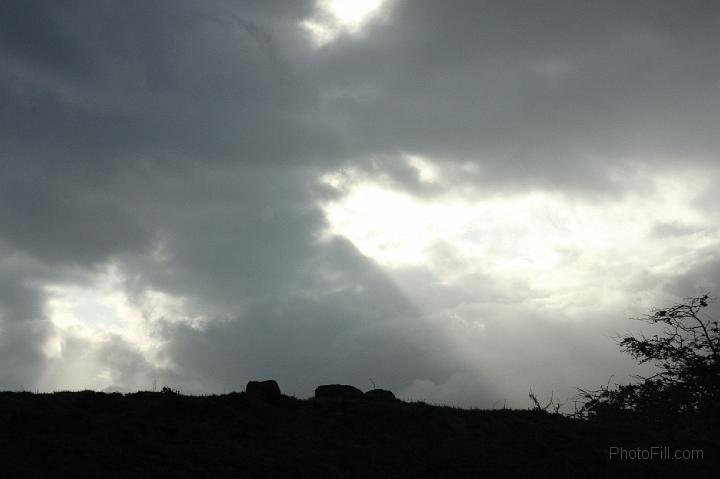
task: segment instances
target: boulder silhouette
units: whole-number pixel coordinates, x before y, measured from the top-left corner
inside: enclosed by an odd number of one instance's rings
[[[384,401],[391,402],[397,400],[395,396],[392,391],[381,389],[372,389],[374,390],[367,391],[364,395],[365,398],[370,400],[377,401]]]
[[[350,385],[330,384],[332,385],[322,385],[317,387],[314,394],[316,399],[317,398],[350,399],[361,398],[363,395],[362,391]]]
[[[246,393],[248,397],[265,400],[269,400],[278,398],[281,396],[281,392],[277,382],[274,380],[267,380],[263,381],[249,381],[246,386]]]

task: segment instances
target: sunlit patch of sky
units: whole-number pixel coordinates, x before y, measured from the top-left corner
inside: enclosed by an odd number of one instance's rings
[[[529,191],[510,194],[455,194],[451,188],[439,196],[423,197],[390,187],[379,179],[347,172],[327,175],[322,180],[342,193],[341,198],[322,204],[329,224],[327,233],[346,237],[364,254],[390,270],[419,266],[429,269],[443,285],[458,285],[466,278],[479,274],[499,284],[521,283],[530,285],[541,307],[572,309],[571,301],[583,303],[589,294],[596,298],[599,286],[609,295],[628,289],[628,282],[639,281],[646,275],[667,276],[682,274],[720,244],[720,235],[712,220],[696,207],[693,200],[709,186],[706,181],[699,184],[695,173],[659,172],[649,179],[643,179],[646,187],[636,193],[599,202],[555,191]],[[442,181],[442,168],[429,160],[410,157],[406,159],[426,181]],[[684,225],[683,235],[656,235],[657,227],[664,224]]]
[[[384,5],[390,0],[318,0],[316,4],[316,11],[314,17],[302,21],[302,26],[309,34],[315,45],[322,46],[332,42],[341,35],[345,34],[356,35],[360,34],[364,26],[370,21],[382,15]]]
[[[91,345],[100,343],[108,339],[109,335],[115,335],[133,345],[151,363],[157,366],[167,366],[156,354],[162,345],[152,331],[153,325],[156,321],[184,322],[198,328],[203,318],[188,314],[186,306],[187,298],[174,297],[162,291],[146,290],[137,297],[130,297],[124,287],[125,277],[117,267],[111,264],[92,281],[84,284],[63,283],[50,284],[45,287],[48,297],[46,304],[47,317],[55,328],[54,334],[49,337],[44,347],[47,357],[62,359],[65,353],[64,344],[68,338],[79,338]]]

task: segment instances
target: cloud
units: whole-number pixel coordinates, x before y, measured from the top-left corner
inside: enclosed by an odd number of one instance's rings
[[[147,388],[156,377],[186,391],[239,389],[246,380],[265,375],[279,379],[283,390],[306,396],[319,382],[375,383],[423,399],[489,405],[504,398],[521,407],[531,381],[566,390],[628,367],[606,336],[611,325],[696,284],[715,285],[716,195],[710,185],[717,175],[717,65],[713,61],[719,9],[711,3],[559,2],[543,6],[514,2],[384,2],[370,18],[339,29],[319,48],[306,28],[308,20],[330,21],[319,2],[71,1],[10,1],[0,4],[0,235],[0,355],[3,359],[0,387],[83,388]],[[385,193],[366,198],[340,229],[326,205],[347,205],[357,186],[370,183]],[[532,248],[536,262],[503,276],[493,265],[516,263]],[[410,251],[411,261],[392,262],[382,252]],[[584,234],[578,225],[600,225],[596,235]],[[478,221],[466,231],[468,214]],[[400,197],[411,209],[395,208]]]
[[[433,2],[399,2],[394,5],[391,25],[376,25],[366,41],[346,41],[316,55],[320,79],[348,93],[328,101],[328,108],[352,128],[352,146],[360,158],[398,150],[437,159],[477,163],[480,174],[468,178],[486,187],[541,186],[576,190],[612,188],[610,173],[631,169],[639,162],[656,167],[681,161],[709,165],[718,146],[711,126],[714,113],[716,65],[705,61],[712,45],[718,13],[715,6],[700,1],[679,12],[670,2],[652,5],[652,14],[644,7],[618,3],[591,5],[586,2],[562,2],[533,6],[511,2],[458,2],[451,7]],[[352,92],[369,92],[356,100]]]
[[[36,386],[36,382],[43,369],[45,360],[44,346],[53,331],[53,327],[45,321],[45,314],[43,306],[43,294],[37,283],[37,277],[43,273],[42,269],[21,254],[13,254],[12,250],[0,242],[0,360],[3,365],[0,369],[0,386],[12,389],[31,389]]]
[[[406,304],[398,303],[397,295],[382,291],[372,282],[383,279],[370,277],[367,281],[359,280],[354,286],[313,298],[294,298],[283,301],[255,304],[239,317],[210,323],[204,329],[195,329],[182,324],[170,326],[164,332],[169,341],[168,353],[178,369],[188,375],[199,385],[212,389],[229,388],[240,389],[248,379],[270,377],[277,379],[286,393],[304,397],[310,396],[317,385],[325,383],[350,383],[369,390],[370,379],[379,385],[395,389],[418,377],[440,380],[448,376],[457,364],[457,359],[451,350],[452,345],[436,336],[435,328],[425,322]]]
[[[24,181],[13,182],[6,179],[0,192],[0,227],[5,241],[16,248],[37,258],[53,262],[64,262],[91,263],[105,260],[110,256],[126,251],[146,248],[150,241],[150,233],[137,224],[130,215],[121,205],[108,201],[102,194],[89,188],[80,194],[63,188],[72,188],[71,184],[58,185],[40,178],[29,178]]]

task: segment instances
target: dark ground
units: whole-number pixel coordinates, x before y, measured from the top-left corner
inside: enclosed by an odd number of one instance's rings
[[[86,391],[45,394],[0,392],[0,477],[99,477],[249,478],[260,477],[356,478],[605,477],[718,477],[717,442],[697,439],[681,431],[630,423],[600,424],[537,411],[519,410],[469,410],[401,402],[375,402],[364,399],[344,400],[300,400],[286,396],[270,402],[248,398],[243,392],[217,396],[184,396],[174,393],[141,392],[123,395]],[[704,448],[704,459],[692,461],[654,460],[609,460],[609,447],[616,446],[632,449],[666,445],[683,449]]]

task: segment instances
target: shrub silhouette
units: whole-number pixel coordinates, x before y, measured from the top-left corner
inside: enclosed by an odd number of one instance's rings
[[[651,310],[650,314],[636,319],[663,326],[661,334],[619,337],[619,347],[641,363],[651,363],[657,368],[657,373],[648,377],[637,376],[638,383],[612,387],[608,385],[595,391],[581,391],[584,402],[580,412],[587,417],[601,419],[631,415],[656,422],[681,422],[690,427],[710,430],[718,423],[720,396],[720,331],[717,321],[708,318],[701,312],[712,300],[707,295],[689,298],[668,308]]]
[[[180,391],[167,386],[164,386],[161,391],[162,394],[169,396],[176,396],[180,395]]]

